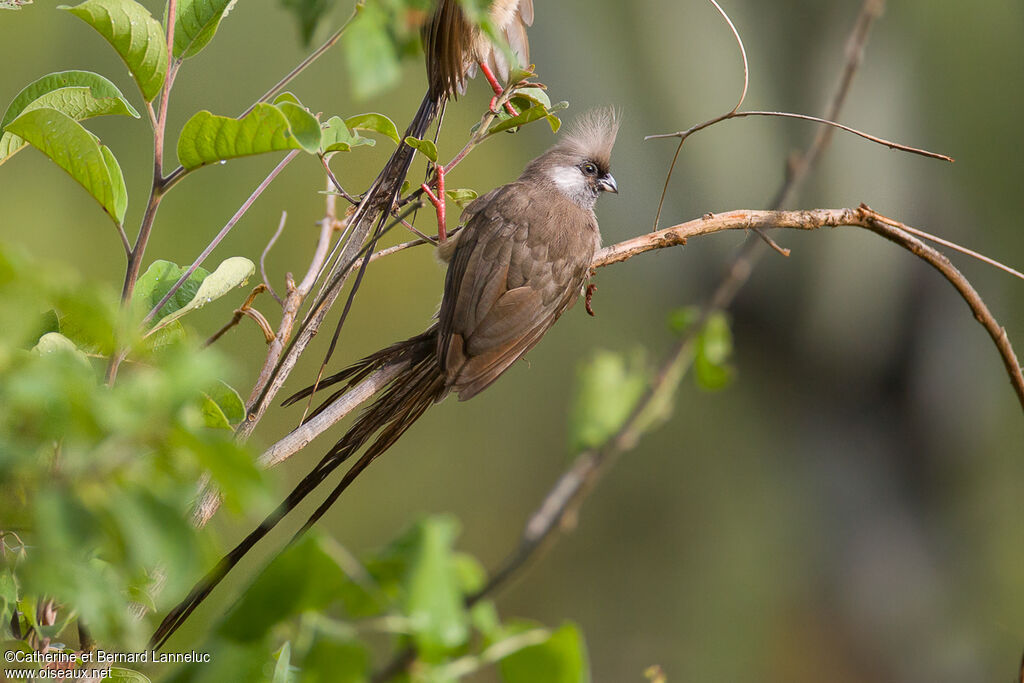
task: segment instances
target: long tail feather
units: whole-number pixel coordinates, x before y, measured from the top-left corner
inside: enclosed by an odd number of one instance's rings
[[[419,335],[391,346],[363,359],[345,370],[325,380],[326,384],[347,383],[339,394],[358,383],[375,369],[394,363],[407,364],[407,368],[397,376],[378,399],[364,411],[349,430],[265,520],[222,559],[163,620],[151,638],[151,646],[158,650],[241,559],[309,494],[315,489],[340,465],[361,447],[380,429],[381,434],[360,459],[346,474],[343,480],[296,535],[295,540],[321,517],[340,494],[369,463],[395,442],[427,408],[446,394],[445,382],[436,359],[436,326]],[[311,386],[286,400],[285,404],[291,404],[311,394]]]

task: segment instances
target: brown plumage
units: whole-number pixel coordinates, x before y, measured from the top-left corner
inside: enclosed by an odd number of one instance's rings
[[[458,0],[439,0],[435,10],[423,28],[421,35],[426,59],[426,67],[431,94],[436,98],[454,97],[465,92],[467,78],[474,77],[479,64],[485,64],[500,80],[507,81],[512,67],[503,50],[495,46],[487,36],[467,19]],[[488,20],[505,39],[521,66],[529,66],[529,45],[525,28],[532,25],[534,17],[533,0],[493,0],[488,12]]]
[[[610,170],[610,154],[619,124],[610,109],[585,114],[563,140],[528,164],[517,180],[488,192],[469,205],[463,215],[464,227],[446,246],[442,257],[449,261],[443,296],[437,319],[425,332],[381,350],[285,400],[285,405],[295,404],[324,386],[341,385],[317,410],[314,415],[379,368],[398,365],[399,373],[277,509],[219,563],[163,622],[151,641],[158,648],[238,561],[289,512],[336,469],[369,442],[369,446],[295,536],[303,534],[371,462],[393,444],[431,406],[453,391],[462,401],[471,398],[495,381],[506,369],[532,348],[579,296],[587,280],[593,255],[600,245],[600,234],[593,208],[601,191],[618,191]]]

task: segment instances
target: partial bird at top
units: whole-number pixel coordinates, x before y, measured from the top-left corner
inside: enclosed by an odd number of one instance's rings
[[[435,10],[423,28],[422,34],[430,92],[437,100],[454,97],[465,92],[467,79],[474,77],[479,66],[497,95],[503,92],[499,80],[507,82],[514,65],[510,64],[505,51],[494,43],[481,29],[470,22],[458,0],[439,0]],[[488,21],[505,40],[521,66],[529,66],[529,47],[526,28],[533,24],[534,16],[533,0],[493,0],[488,11]]]

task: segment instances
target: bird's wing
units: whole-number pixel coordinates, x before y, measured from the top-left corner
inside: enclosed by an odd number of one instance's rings
[[[458,392],[461,400],[468,399],[490,384],[509,366],[536,344],[547,330],[576,299],[590,260],[586,245],[573,245],[559,252],[558,259],[549,254],[551,219],[543,200],[530,202],[530,191],[516,183],[484,196],[490,201],[477,207],[461,234],[449,268],[439,318],[439,356],[450,387]],[[564,225],[556,226],[559,233],[584,234],[587,228]],[[584,214],[576,220],[588,220]]]

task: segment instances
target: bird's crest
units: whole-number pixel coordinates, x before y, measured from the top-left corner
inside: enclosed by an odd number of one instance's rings
[[[558,151],[592,160],[605,170],[609,167],[612,151],[620,124],[620,115],[613,107],[603,107],[588,111],[578,117],[571,125],[569,131],[555,147]]]

